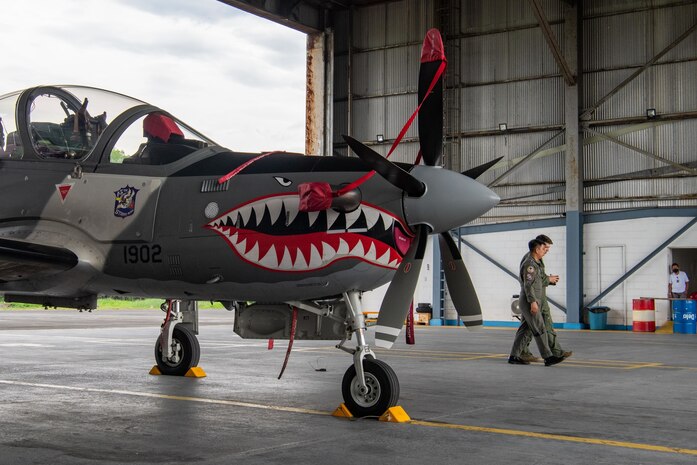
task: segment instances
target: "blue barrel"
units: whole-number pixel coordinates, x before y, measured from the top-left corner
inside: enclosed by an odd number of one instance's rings
[[[684,333],[685,331],[684,327],[683,314],[684,309],[686,301],[682,300],[673,300],[672,303],[673,330],[673,333]]]
[[[682,316],[683,318],[683,325],[684,333],[689,334],[697,334],[697,301],[693,300],[684,301],[684,308]]]

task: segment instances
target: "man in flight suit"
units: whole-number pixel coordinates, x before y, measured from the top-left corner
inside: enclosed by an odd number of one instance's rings
[[[553,326],[553,321],[551,315],[551,310],[547,299],[545,298],[541,311],[545,324],[549,347],[554,355],[566,358],[570,357],[574,353],[571,351],[565,351],[560,344]],[[532,333],[529,328],[525,333],[522,345],[522,353],[513,355],[519,356],[522,360],[530,362],[537,362],[542,361],[532,354],[529,347],[532,340]],[[550,285],[556,285],[559,279],[557,275],[546,275],[545,266],[541,258],[540,263],[542,268],[543,278],[543,285],[546,287]],[[543,242],[546,248],[545,255],[550,249],[553,242],[547,235],[538,235],[536,239]],[[525,260],[529,253],[522,258]]]
[[[528,328],[531,330],[539,351],[545,362],[545,366],[555,365],[565,359],[561,356],[555,356],[550,349],[546,333],[545,324],[540,310],[546,299],[545,290],[543,283],[544,270],[541,265],[542,258],[546,252],[545,244],[536,238],[529,242],[529,255],[521,263],[519,276],[521,284],[519,303],[523,319],[516,336],[508,362],[512,364],[530,364],[519,357],[523,341],[524,335]]]

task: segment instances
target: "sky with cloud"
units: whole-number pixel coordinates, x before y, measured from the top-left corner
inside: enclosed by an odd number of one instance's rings
[[[0,61],[0,95],[40,84],[77,84],[103,88],[132,96],[163,108],[219,143],[235,150],[248,151],[283,150],[304,152],[305,121],[305,35],[301,33],[241,11],[215,0],[23,0],[3,2],[0,12],[0,39],[2,54]]]

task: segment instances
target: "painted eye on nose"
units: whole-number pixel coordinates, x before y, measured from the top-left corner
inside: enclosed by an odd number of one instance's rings
[[[286,187],[290,186],[292,183],[292,181],[284,177],[280,177],[276,176],[274,178],[281,186]]]

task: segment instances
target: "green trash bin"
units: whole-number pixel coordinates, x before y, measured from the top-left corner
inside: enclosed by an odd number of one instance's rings
[[[598,306],[589,308],[589,315],[588,313],[590,329],[593,330],[607,330],[607,314],[610,310],[610,308],[605,306]]]

